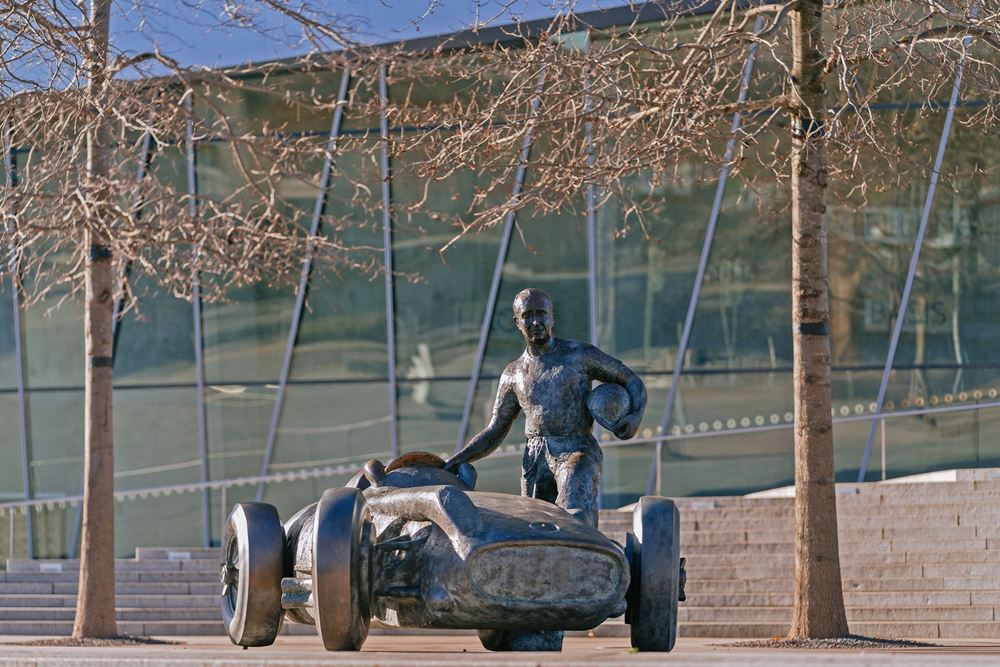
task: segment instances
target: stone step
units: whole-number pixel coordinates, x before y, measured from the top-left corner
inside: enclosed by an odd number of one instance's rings
[[[165,560],[170,561],[203,560],[219,561],[221,557],[220,547],[136,547],[135,560]]]
[[[689,531],[681,530],[681,542],[684,545],[753,543],[791,543],[794,539],[794,532],[791,527],[787,529],[767,530]],[[911,528],[842,528],[837,532],[841,542],[865,542],[886,540],[895,541],[911,541],[929,533],[927,529],[918,531]],[[995,539],[1000,530],[997,526],[955,526],[935,528],[932,532],[934,540],[960,543],[985,539]]]
[[[767,563],[751,562],[741,565],[705,565],[699,560],[689,560],[686,565],[688,580],[714,580],[737,579],[751,581],[759,579],[791,579],[794,573],[794,565],[790,558],[780,563]],[[876,564],[872,565],[841,565],[842,576],[846,579],[877,579],[884,578],[895,579],[924,577],[924,572],[922,564]]]
[[[225,636],[225,629],[222,621],[195,620],[191,621],[119,621],[116,626],[119,633],[136,636]],[[0,621],[0,635],[66,636],[71,634],[73,622],[69,621]],[[314,626],[291,623],[285,623],[281,631],[281,635],[317,635]],[[371,634],[379,634],[379,630],[373,630]]]
[[[149,560],[139,561],[131,559],[116,559],[115,566],[116,571],[151,571],[155,572],[168,571],[184,571],[215,572],[219,571],[219,562],[208,561],[204,559],[188,561],[177,561]],[[79,559],[7,559],[6,564],[6,572],[35,572],[48,571],[75,572],[79,570]]]
[[[116,618],[121,621],[218,621],[221,617],[220,607],[218,605],[211,607],[190,607],[146,609],[117,608],[116,613]],[[0,608],[0,621],[32,620],[39,621],[73,621],[76,611],[74,607],[11,607],[9,608]]]
[[[1000,591],[979,591],[961,590],[957,591],[934,590],[930,591],[844,591],[845,606],[881,607],[916,606],[1000,606]],[[781,606],[790,606],[792,602],[792,592],[718,593],[701,593],[689,586],[686,592],[688,603],[692,606],[754,607]],[[752,618],[752,611],[748,611],[748,616]]]
[[[883,514],[891,513],[896,516],[915,519],[921,516],[946,518],[967,516],[981,518],[1000,516],[1000,495],[984,495],[977,493],[951,495],[945,494],[933,496],[923,495],[878,497],[866,496],[838,496],[838,517],[866,517],[872,515],[872,510],[876,508]],[[792,498],[772,499],[744,499],[712,499],[678,504],[682,522],[705,520],[742,520],[751,519],[783,521],[794,520],[794,502]],[[600,516],[601,525],[618,525],[632,522],[631,511]]]
[[[851,516],[848,520],[840,519],[840,529],[884,528],[903,529],[916,529],[923,531],[929,528],[939,529],[959,526],[958,515],[912,518],[875,515]],[[692,519],[688,520],[682,516],[681,524],[682,534],[692,531],[761,530],[794,530],[794,522],[792,517],[772,518],[750,518],[741,521],[709,518]],[[624,522],[601,522],[602,531],[606,526],[621,530],[630,529],[631,524]],[[990,521],[987,526],[997,525]]]
[[[198,571],[192,570],[163,572],[142,570],[138,571],[116,571],[115,576],[116,582],[193,582],[204,583],[217,582],[219,578],[218,566],[209,571]],[[79,578],[78,572],[75,570],[55,573],[43,572],[6,572],[0,571],[0,583],[71,582],[77,582]]]
[[[842,554],[854,555],[891,552],[898,553],[943,552],[950,549],[953,554],[966,552],[989,551],[1000,549],[1000,540],[980,538],[957,540],[915,539],[905,539],[841,542],[840,549]],[[793,549],[793,541],[783,542],[696,544],[681,542],[682,552],[691,555],[693,560],[695,554],[746,553],[768,554],[777,553],[790,553]]]
[[[870,622],[889,622],[912,621],[930,622],[943,621],[994,621],[999,609],[993,606],[937,607],[918,607],[873,608],[865,607],[847,607],[846,612],[849,623]],[[689,607],[683,602],[679,608],[679,623],[693,623],[742,622],[747,620],[747,610],[739,607]],[[791,623],[792,608],[789,606],[753,607],[753,622]]]
[[[850,631],[855,634],[896,639],[933,639],[1000,638],[1000,623],[991,622],[961,621],[953,622],[903,621],[859,622],[851,623]],[[785,623],[766,622],[688,622],[680,624],[678,631],[679,637],[718,638],[766,638],[786,636],[790,628],[790,621]],[[586,634],[598,637],[623,637],[629,635],[629,627],[622,623],[608,622]]]
[[[1000,583],[990,582],[978,577],[948,577],[944,578],[919,577],[907,578],[843,579],[844,592],[901,592],[972,591],[981,592],[1000,591]],[[705,579],[689,575],[687,589],[691,593],[707,594],[726,593],[792,593],[793,577],[785,577],[754,579]]]
[[[116,595],[116,605],[121,608],[168,608],[207,607],[220,604],[217,589],[213,594],[185,595]],[[0,596],[0,609],[14,607],[76,607],[76,595],[66,594],[5,594]]]
[[[210,595],[219,591],[219,584],[214,582],[187,582],[183,581],[165,582],[122,582],[116,581],[115,589],[116,595]],[[31,583],[0,583],[0,596],[19,594],[42,594],[75,595],[78,589],[77,582],[35,582]]]
[[[961,552],[948,551],[892,552],[876,552],[858,553],[844,550],[841,545],[841,567],[892,565],[915,565],[965,563],[1000,563],[1000,551],[987,551]],[[682,543],[680,555],[688,557],[688,562],[692,567],[703,566],[730,566],[734,567],[763,566],[792,566],[794,562],[793,550],[771,553],[763,559],[758,551],[740,551],[728,553],[703,552],[692,556]]]

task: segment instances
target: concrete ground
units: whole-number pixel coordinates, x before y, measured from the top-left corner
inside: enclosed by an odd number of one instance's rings
[[[480,665],[484,666],[599,665],[603,666],[692,665],[767,667],[801,665],[904,665],[908,667],[993,666],[1000,664],[1000,641],[939,641],[940,647],[861,651],[855,650],[832,651],[756,649],[719,646],[732,640],[716,639],[681,639],[671,654],[631,653],[626,638],[567,638],[563,652],[558,654],[524,653],[490,653],[483,650],[475,636],[466,635],[370,636],[361,653],[327,653],[315,637],[283,636],[271,647],[241,650],[222,638],[205,637],[173,638],[184,643],[173,645],[150,645],[102,648],[79,648],[16,646],[10,643],[30,639],[21,637],[0,637],[0,665],[43,667],[99,666],[182,667],[204,666],[301,667],[312,665],[388,667]]]

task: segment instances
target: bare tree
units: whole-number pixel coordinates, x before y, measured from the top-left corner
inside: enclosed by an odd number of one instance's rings
[[[405,124],[436,129],[419,136],[399,137],[399,151],[418,146],[429,156],[413,168],[424,178],[443,179],[461,169],[477,169],[483,178],[478,203],[508,190],[517,162],[516,149],[530,132],[536,136],[529,167],[532,178],[516,198],[495,196],[493,206],[479,206],[456,230],[456,238],[497,223],[512,208],[524,217],[581,207],[586,183],[598,186],[598,206],[615,200],[626,213],[616,233],[649,235],[649,226],[668,202],[655,194],[690,162],[721,163],[733,113],[742,114],[743,122],[729,166],[762,211],[791,218],[794,436],[796,498],[793,638],[842,636],[847,633],[839,560],[831,403],[827,216],[831,206],[853,210],[914,178],[927,182],[932,150],[916,136],[919,126],[938,124],[961,61],[965,67],[964,92],[980,104],[962,122],[996,132],[1000,16],[994,3],[932,2],[798,0],[753,4],[706,2],[665,2],[663,18],[651,28],[637,25],[597,31],[572,14],[562,14],[541,34],[511,34],[503,47],[396,59],[390,72],[399,83],[446,80],[458,89],[450,100],[426,105],[400,100],[391,111]],[[749,48],[757,50],[758,71],[746,102],[737,95]],[[886,122],[877,107],[895,107],[908,124]],[[781,186],[782,206],[764,188],[775,181]],[[968,38],[975,37],[976,51],[967,55]],[[536,84],[544,71],[544,90]]]
[[[5,151],[22,153],[16,175],[9,170],[2,200],[5,246],[13,249],[12,261],[3,267],[31,304],[64,287],[84,298],[85,370],[84,484],[80,574],[74,637],[115,637],[115,613],[112,378],[113,331],[116,302],[135,306],[128,276],[146,275],[179,296],[212,299],[231,288],[263,281],[278,282],[297,274],[306,255],[328,270],[375,271],[375,250],[342,242],[339,222],[328,219],[327,232],[314,235],[303,221],[309,214],[286,193],[317,186],[317,163],[341,151],[362,150],[345,139],[336,147],[323,136],[290,133],[287,123],[236,122],[229,107],[244,96],[270,94],[270,79],[290,69],[299,73],[301,88],[281,90],[282,103],[295,117],[320,118],[327,128],[337,103],[334,78],[342,76],[352,45],[344,36],[352,25],[345,19],[305,5],[265,2],[193,4],[187,9],[211,20],[234,21],[264,37],[269,29],[265,11],[295,29],[301,58],[267,67],[211,71],[182,66],[155,48],[145,53],[124,53],[110,41],[111,0],[90,0],[82,16],[74,2],[27,1],[6,7],[0,35],[0,107]],[[200,199],[182,182],[149,177],[136,184],[135,171],[147,157],[143,144],[183,161],[179,146],[192,151],[197,140],[212,140],[227,148],[243,185],[237,191]],[[357,205],[370,207],[365,188],[358,188]]]

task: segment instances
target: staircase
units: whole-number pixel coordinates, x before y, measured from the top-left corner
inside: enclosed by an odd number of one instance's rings
[[[889,638],[1000,638],[1000,471],[972,470],[939,474],[936,481],[911,481],[837,485],[842,570],[848,619],[852,633]],[[687,601],[680,606],[681,637],[768,637],[786,635],[791,619],[793,564],[793,500],[789,490],[777,490],[760,497],[677,498],[682,520],[681,552],[687,560]],[[119,632],[136,635],[223,635],[218,594],[219,551],[215,548],[138,548],[135,558],[115,561]],[[67,635],[73,627],[78,561],[11,560],[0,574],[0,635]],[[620,542],[631,523],[631,511],[602,511],[601,529]],[[592,632],[600,636],[628,635],[628,627],[614,618]],[[314,634],[314,627],[285,623],[283,633]]]
[[[842,574],[847,615],[851,633],[888,638],[1000,638],[1000,482],[991,470],[950,471],[953,481],[850,484],[838,484],[838,515]],[[787,635],[791,623],[794,558],[793,537],[794,502],[789,490],[774,497],[678,498],[682,521],[681,552],[686,559],[688,600],[680,605],[681,637],[767,637]],[[618,511],[601,513],[601,529],[619,541],[632,523],[629,514]],[[627,634],[628,627],[609,620],[596,634]]]
[[[118,631],[130,635],[217,635],[223,633],[219,597],[219,550],[196,548],[138,548],[134,559],[116,559],[116,595]],[[71,633],[75,613],[79,560],[7,560],[7,572],[0,572],[0,635],[67,635]]]

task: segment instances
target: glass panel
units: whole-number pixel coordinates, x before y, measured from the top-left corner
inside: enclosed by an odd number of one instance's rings
[[[18,394],[12,390],[0,390],[0,422],[3,426],[0,430],[0,451],[4,458],[4,465],[0,467],[0,502],[19,500],[24,499],[24,491],[22,481],[22,463],[19,418]],[[5,530],[5,526],[0,521],[0,531]]]
[[[31,457],[31,474],[34,497],[56,499],[80,494],[82,490],[84,398],[82,390],[68,391],[36,391],[28,393],[29,436]],[[34,525],[36,557],[60,557],[66,555],[75,525],[75,513],[59,512],[47,512],[52,516]]]
[[[744,434],[738,436],[703,438],[673,441],[663,448],[662,494],[672,496],[703,495],[738,495],[757,490],[790,485],[793,478],[793,445],[791,428],[778,431]]]
[[[209,472],[210,479],[217,480],[257,475],[260,471],[261,462],[265,447],[267,434],[276,394],[276,386],[272,384],[229,384],[206,386],[206,411],[208,420]]]
[[[524,340],[512,321],[512,304],[517,292],[530,287],[542,289],[552,297],[555,317],[554,333],[557,337],[585,341],[588,337],[587,257],[585,219],[581,213],[567,211],[534,217],[528,212],[522,212],[513,236],[504,269],[483,364],[483,373],[498,375],[508,363],[524,351]]]
[[[115,490],[141,489],[196,482],[200,481],[200,461],[197,442],[196,391],[188,387],[181,389],[158,388],[145,390],[119,388],[115,395]],[[130,556],[137,546],[201,546],[202,540],[201,491],[167,495],[138,493],[116,503],[116,552],[120,558]],[[220,522],[217,514],[212,516],[213,521]]]
[[[469,380],[452,380],[414,379],[400,381],[398,409],[400,442],[403,451],[426,451],[436,453],[447,459],[454,452],[457,434],[461,419]]]
[[[54,503],[32,509],[32,518],[34,558],[66,558],[69,553],[69,542],[73,534],[77,509],[67,504]],[[16,521],[23,521],[23,516],[18,513]],[[17,548],[17,537],[15,537],[15,547]]]
[[[198,113],[219,135],[228,136],[250,133],[256,134],[328,132],[341,77],[340,72],[322,69],[312,71],[282,72],[263,76],[257,75],[239,77],[227,88],[214,87],[206,94],[199,94]]]
[[[10,281],[6,274],[6,264],[0,271],[0,315],[0,391],[10,389],[17,389],[17,359],[15,354],[13,321],[14,315],[12,310],[13,304],[13,294]],[[6,251],[4,247],[3,252],[6,259]]]
[[[137,296],[138,307],[126,313],[119,323],[120,330],[115,356],[114,372],[116,385],[167,383],[193,383],[195,379],[193,326],[193,310],[190,302],[177,298],[156,287],[149,278],[139,275],[131,277],[131,291]]]
[[[202,546],[201,492],[163,495],[157,493],[139,494],[116,503],[115,531],[116,557],[126,558],[134,556],[135,550],[139,546],[159,547],[198,547]]]
[[[381,171],[376,154],[361,152],[339,156],[331,180],[326,209],[322,222],[322,233],[333,239],[374,249],[364,259],[373,263],[368,269],[358,268],[329,267],[319,263],[314,267],[294,353],[290,377],[295,380],[328,380],[334,378],[386,378],[387,366],[384,284],[379,272],[382,266],[382,218],[380,194]],[[374,149],[376,144],[369,141],[367,149]]]
[[[468,378],[471,371],[497,256],[502,225],[456,238],[475,213],[475,195],[482,178],[468,171],[459,172],[442,181],[432,182],[409,171],[410,166],[422,157],[411,154],[402,159],[393,179],[394,223],[394,265],[401,277],[395,281],[397,366],[401,377],[429,377]]]
[[[200,480],[200,461],[197,442],[196,391],[192,388],[174,388],[135,389],[120,388],[115,391],[115,490],[153,487],[196,482]]]
[[[26,361],[26,383],[29,388],[82,387],[84,379],[84,349],[82,297],[73,296],[65,283],[54,286],[45,302],[33,305],[22,312],[22,318],[24,334],[22,338]],[[71,257],[62,254],[58,257],[47,258],[46,263],[52,265],[69,263]]]
[[[640,496],[644,494],[651,461],[655,452],[655,445],[648,443],[637,444],[630,442],[620,445],[609,446],[606,442],[604,436],[611,437],[607,434],[602,432],[602,448],[604,456],[604,464],[601,487],[603,507],[609,509],[623,507],[637,501]],[[663,494],[671,496],[680,494],[664,479]]]
[[[207,382],[233,382],[239,384],[257,381],[277,381],[294,300],[294,289],[287,286],[279,288],[259,284],[228,290],[222,303],[205,303],[202,310],[203,318],[205,376]],[[229,143],[199,143],[197,159],[199,196],[224,202],[234,197],[248,204],[252,195],[239,193],[247,184],[234,164],[234,153],[237,149]]]
[[[389,421],[387,405],[387,384],[383,381],[354,382],[289,385],[270,473],[307,468],[346,465],[361,465],[369,458],[376,457],[386,461],[389,456]]]

